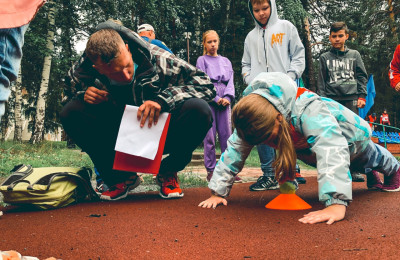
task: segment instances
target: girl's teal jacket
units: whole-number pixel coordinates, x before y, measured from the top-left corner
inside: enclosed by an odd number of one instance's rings
[[[282,73],[262,73],[258,75],[244,92],[243,95],[255,94],[260,95],[272,103],[279,112],[293,125],[296,132],[306,138],[310,151],[316,156],[319,188],[319,200],[327,206],[334,204],[340,204],[347,205],[352,199],[352,183],[349,169],[350,161],[360,153],[364,151],[371,138],[371,130],[367,122],[340,104],[328,98],[323,98],[312,92],[306,90],[296,98],[298,90],[294,81],[288,76]],[[224,197],[228,196],[234,181],[234,176],[242,170],[245,161],[253,147],[238,136],[235,130],[228,141],[228,146],[217,165],[208,187],[215,193]],[[305,150],[297,151],[298,155]]]

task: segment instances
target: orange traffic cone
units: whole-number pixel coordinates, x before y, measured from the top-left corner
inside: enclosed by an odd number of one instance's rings
[[[280,186],[280,190],[281,194],[267,204],[265,207],[269,209],[288,210],[300,210],[309,209],[312,207],[311,206],[298,196],[295,193],[296,188],[294,184],[291,182],[285,182]]]

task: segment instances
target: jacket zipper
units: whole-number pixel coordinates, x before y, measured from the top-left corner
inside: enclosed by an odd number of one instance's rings
[[[262,37],[263,39],[264,53],[267,69],[267,73],[269,70],[269,69],[267,57],[266,45],[265,38],[265,29],[263,29],[263,33]]]

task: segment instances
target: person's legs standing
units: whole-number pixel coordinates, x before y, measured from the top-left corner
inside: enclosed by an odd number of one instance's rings
[[[17,78],[21,60],[22,56],[22,47],[24,43],[24,35],[28,27],[28,24],[23,26],[14,28],[4,29],[0,29],[0,121],[5,112],[5,103],[8,99],[11,92],[10,88],[10,83]]]
[[[204,144],[204,164],[207,171],[207,180],[208,182],[211,178],[216,164],[216,153],[215,149],[216,137],[216,112],[214,107],[210,106],[210,109],[212,113],[213,121],[212,126],[207,133],[206,137],[205,137],[203,142]]]
[[[259,191],[279,188],[279,184],[275,179],[275,171],[272,165],[275,158],[275,150],[271,147],[265,144],[258,144],[257,147],[261,165],[261,169],[264,174],[258,178],[257,182],[253,184],[249,187],[250,191]]]

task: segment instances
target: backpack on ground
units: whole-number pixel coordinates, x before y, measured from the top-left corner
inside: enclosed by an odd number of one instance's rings
[[[92,173],[91,169],[84,167],[79,168],[71,167],[52,167],[34,168],[30,165],[21,164],[16,166],[11,170],[11,174],[0,186],[0,191],[3,195],[3,201],[8,204],[14,205],[33,206],[40,209],[52,209],[64,207],[74,203],[86,200],[97,200],[98,196],[93,189],[91,182]]]

